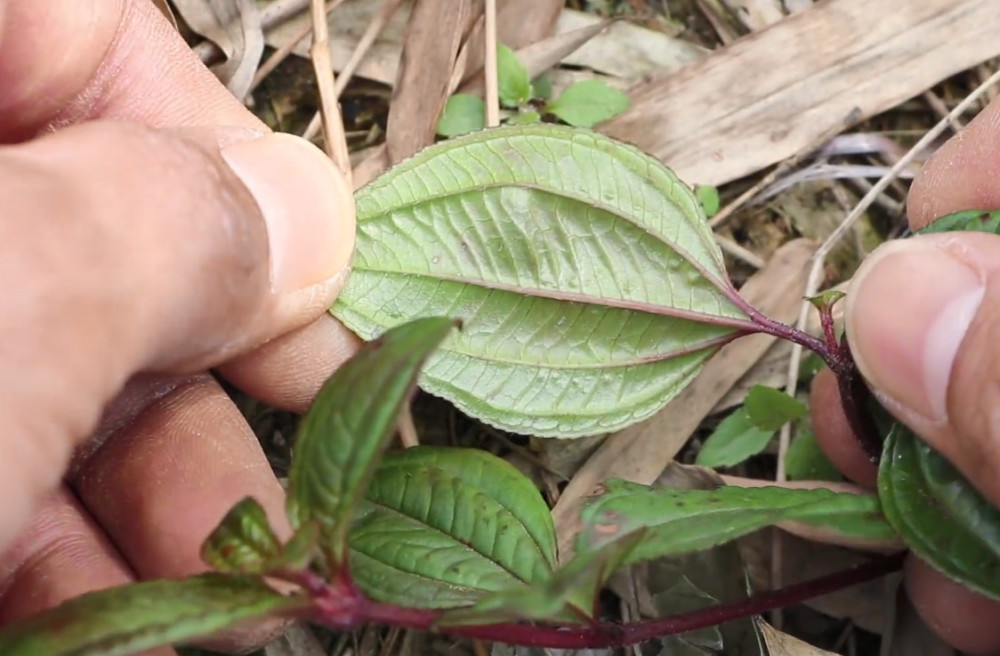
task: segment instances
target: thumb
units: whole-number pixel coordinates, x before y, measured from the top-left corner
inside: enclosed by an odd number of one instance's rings
[[[105,406],[138,371],[190,371],[211,366],[318,317],[332,302],[346,274],[354,240],[354,202],[346,183],[320,151],[299,138],[237,129],[155,130],[125,123],[97,122],[69,128],[23,145],[0,147],[0,280],[7,284],[0,321],[0,408],[6,429],[0,439],[0,495],[6,506],[0,513],[0,547],[24,524],[38,496],[58,483],[74,445],[91,433]]]
[[[847,333],[859,368],[884,406],[961,469],[969,479],[997,505],[1000,501],[1000,362],[1000,236],[971,232],[919,236],[892,242],[879,248],[860,268],[847,297],[846,316]]]

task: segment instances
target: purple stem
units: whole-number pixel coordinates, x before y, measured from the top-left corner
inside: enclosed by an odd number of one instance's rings
[[[702,628],[796,604],[805,600],[875,579],[900,569],[905,554],[899,553],[810,581],[755,595],[747,599],[701,609],[677,615],[630,623],[595,622],[584,626],[547,626],[509,623],[477,626],[442,627],[440,632],[485,640],[527,646],[568,649],[621,647],[656,638]],[[357,594],[346,604],[343,595],[351,596],[350,591],[331,587],[330,591],[319,598],[312,614],[315,621],[339,629],[354,627],[367,621],[420,630],[434,630],[444,614],[439,611],[408,608],[371,601]],[[341,613],[349,605],[348,619]]]

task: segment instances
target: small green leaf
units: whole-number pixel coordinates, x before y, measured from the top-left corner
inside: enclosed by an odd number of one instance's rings
[[[781,391],[764,385],[754,385],[748,393],[745,402],[745,407],[749,420],[755,425],[763,430],[777,431],[786,423],[800,419],[808,414],[808,407],[803,403]]]
[[[652,415],[691,382],[710,355],[749,324],[724,269],[723,256],[692,192],[658,161],[629,146],[588,131],[550,124],[489,129],[442,142],[395,167],[356,194],[358,225],[354,267],[332,311],[347,326],[366,340],[412,318],[431,315],[460,316],[465,327],[430,358],[419,383],[427,391],[452,401],[465,413],[506,430],[545,437],[574,437],[616,430]]]
[[[709,185],[697,185],[694,189],[695,194],[707,217],[712,217],[719,211],[720,205],[720,196],[717,188]]]
[[[204,543],[201,552],[203,560],[220,572],[259,573],[265,570],[267,563],[281,552],[281,546],[270,525],[264,510],[255,499],[247,497],[236,504],[226,515]]]
[[[66,602],[55,608],[9,626],[0,632],[0,655],[9,656],[115,656],[135,653],[152,648],[211,636],[219,631],[249,620],[278,615],[309,605],[305,598],[280,595],[257,578],[213,573],[178,581],[164,580],[143,582],[86,594]]]
[[[422,446],[387,455],[370,483],[365,503],[360,507],[350,535],[352,577],[367,595],[380,601],[425,608],[449,608],[469,606],[487,594],[516,585],[547,579],[554,566],[556,557],[555,534],[550,512],[533,483],[507,462],[482,450]]]
[[[507,122],[508,125],[521,125],[536,124],[541,122],[541,117],[538,112],[535,112],[524,112],[518,113],[511,117]]]
[[[878,475],[878,489],[886,517],[909,548],[936,569],[980,594],[1000,601],[1000,511],[989,502],[963,478],[957,469],[903,425],[896,423],[887,436]]]
[[[541,100],[547,100],[551,98],[553,91],[550,75],[546,74],[542,74],[532,82],[532,97]]]
[[[832,492],[824,489],[794,489],[775,487],[746,488],[722,487],[715,490],[694,490],[656,489],[617,480],[606,483],[608,491],[585,508],[582,515],[584,527],[577,539],[577,553],[598,548],[622,535],[646,528],[644,539],[629,556],[629,562],[687,553],[719,545],[778,522],[796,520],[832,529],[841,534],[873,540],[889,540],[896,536],[880,513],[879,501],[871,496]]]
[[[388,440],[392,435],[401,409],[408,399],[423,361],[454,327],[455,321],[441,317],[419,319],[388,331],[378,339],[366,345],[346,363],[323,385],[309,411],[300,423],[289,476],[289,515],[294,528],[315,520],[321,528],[321,546],[332,570],[339,570],[344,565],[350,521]]]
[[[813,306],[820,310],[829,309],[846,296],[845,292],[834,289],[829,289],[807,299]]]
[[[810,430],[803,430],[800,426],[795,437],[791,442],[786,454],[785,465],[786,473],[789,480],[814,480],[837,481],[844,480],[838,469],[829,459],[819,446],[814,433]]]
[[[437,126],[437,134],[444,137],[453,137],[483,129],[485,125],[485,102],[477,96],[471,94],[457,93],[448,98]]]
[[[554,115],[567,124],[578,127],[590,127],[614,117],[628,109],[629,105],[628,95],[607,85],[604,81],[595,79],[578,82],[566,89],[560,96],[545,107],[546,112]]]
[[[499,97],[502,104],[507,107],[518,107],[526,103],[531,99],[532,87],[528,71],[520,62],[513,50],[503,44],[497,44],[497,72]]]
[[[749,419],[745,408],[739,408],[722,421],[706,440],[696,457],[695,464],[713,468],[734,466],[759,453],[765,449],[776,431],[760,429]]]
[[[438,626],[453,626],[463,624],[484,624],[527,620],[546,622],[581,622],[595,617],[597,597],[609,578],[624,565],[630,553],[641,540],[642,530],[605,545],[599,549],[581,554],[547,578],[529,586],[517,585],[486,596],[472,607],[448,612]]]
[[[940,217],[920,230],[915,231],[915,234],[928,234],[955,231],[974,231],[1000,234],[1000,211],[966,210]]]

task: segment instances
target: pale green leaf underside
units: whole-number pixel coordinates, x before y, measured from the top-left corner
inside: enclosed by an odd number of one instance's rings
[[[505,461],[480,450],[418,447],[387,456],[371,482],[350,534],[352,576],[367,594],[378,600],[421,607],[446,608],[470,605],[487,593],[548,577],[555,563],[555,535],[548,508],[532,483]]]
[[[208,636],[231,625],[304,605],[304,600],[280,595],[256,578],[217,574],[206,575],[179,581],[153,581],[100,591],[75,598],[50,611],[10,626],[0,633],[0,654],[7,656],[112,656],[134,653],[162,645],[174,644]]]
[[[792,489],[776,487],[742,488],[725,486],[714,490],[694,490],[656,489],[616,480],[607,482],[608,491],[585,508],[583,514],[584,526],[577,543],[578,552],[597,548],[609,541],[642,528],[647,529],[643,540],[629,556],[632,562],[663,556],[679,555],[712,547],[782,521],[797,520],[832,529],[844,535],[875,540],[888,540],[895,537],[895,533],[880,513],[879,503],[876,497],[834,492],[822,489]]]
[[[990,598],[1000,601],[1000,512],[964,479],[955,467],[901,424],[896,423],[887,437],[879,472],[878,486],[886,517],[909,547],[924,560],[949,577]]]
[[[733,302],[721,255],[694,194],[665,167],[639,151],[589,131],[550,125],[502,127],[456,138],[423,151],[357,193],[358,241],[353,273],[332,312],[365,340],[413,317],[444,314],[464,319],[465,331],[448,339],[429,361],[420,382],[427,391],[448,398],[466,412],[507,430],[545,436],[570,437],[617,429],[651,415],[690,382],[708,356],[747,320]]]

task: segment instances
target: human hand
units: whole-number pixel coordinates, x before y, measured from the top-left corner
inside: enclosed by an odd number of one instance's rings
[[[943,233],[890,242],[876,250],[861,266],[848,293],[845,310],[846,330],[857,364],[882,404],[954,464],[991,501],[1000,507],[1000,332],[1000,237],[983,233]],[[963,209],[1000,209],[1000,100],[993,103],[936,153],[915,181],[907,199],[910,227],[917,229],[946,214]],[[906,586],[916,609],[934,630],[955,647],[976,654],[1000,654],[1000,604],[980,597],[911,556],[906,566]],[[872,489],[877,475],[846,425],[832,373],[825,371],[814,380],[811,402],[816,436],[829,456],[849,478]]]
[[[265,402],[302,411],[324,379],[356,346],[354,339],[325,313],[343,281],[353,248],[354,214],[351,190],[318,149],[292,136],[273,136],[213,78],[148,0],[96,0],[74,4],[52,0],[0,1],[0,145],[0,278],[7,284],[0,321],[0,415],[5,419],[0,451],[0,625],[85,592],[138,579],[184,576],[204,569],[198,554],[200,542],[235,501],[252,494],[281,522],[284,496],[251,430],[207,369],[216,365],[228,380]]]

